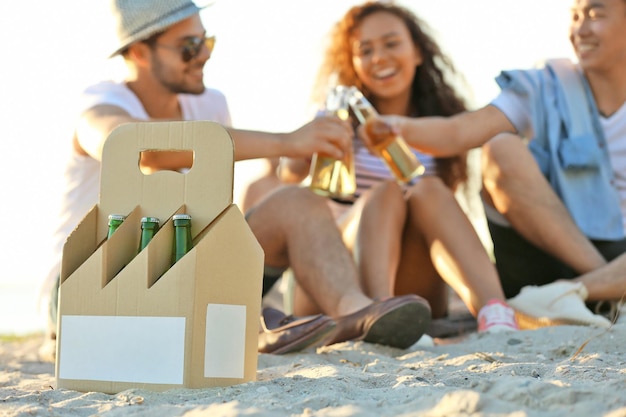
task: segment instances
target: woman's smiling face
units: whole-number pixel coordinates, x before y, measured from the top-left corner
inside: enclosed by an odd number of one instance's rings
[[[409,31],[403,21],[398,17],[390,13],[382,11],[367,16],[355,30],[352,39],[352,61],[356,74],[374,97],[386,100],[393,99],[400,96],[405,97],[409,95],[416,69],[422,62],[421,51],[414,45]]]

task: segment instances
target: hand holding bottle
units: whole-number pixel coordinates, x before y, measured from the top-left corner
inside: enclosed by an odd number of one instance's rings
[[[342,158],[336,158],[330,155],[320,152],[314,154],[311,163],[309,175],[309,188],[313,191],[321,195],[340,200],[349,200],[353,199],[356,188],[356,184],[353,154],[351,145],[346,151]],[[337,117],[342,120],[347,121],[349,117],[349,89],[340,85],[332,89],[329,93],[326,100],[326,115]]]
[[[353,130],[350,123],[334,115],[323,115],[312,120],[298,129],[283,135],[285,142],[289,144],[290,149],[282,156],[287,156],[293,158],[310,158],[313,153],[322,153],[337,159],[341,159],[351,148],[353,134]]]
[[[362,126],[361,131],[361,136],[373,153],[381,157],[397,180],[401,182],[408,182],[423,173],[425,169],[407,144],[404,139],[394,127],[378,115],[372,104],[356,88],[352,87],[350,105],[354,113]]]

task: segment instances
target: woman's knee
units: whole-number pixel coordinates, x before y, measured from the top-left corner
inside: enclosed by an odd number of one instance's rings
[[[371,189],[368,194],[362,197],[365,200],[364,211],[383,210],[388,213],[401,214],[406,211],[406,200],[404,194],[404,190],[394,181],[385,181],[378,184]]]
[[[448,187],[445,184],[441,178],[435,176],[423,177],[416,185],[412,186],[408,194],[408,205],[410,209],[421,207],[435,207],[440,204],[449,202],[455,199],[453,191]]]
[[[399,184],[394,181],[383,181],[373,186],[369,194],[376,196],[381,196],[386,197],[392,199],[402,198],[403,191]]]

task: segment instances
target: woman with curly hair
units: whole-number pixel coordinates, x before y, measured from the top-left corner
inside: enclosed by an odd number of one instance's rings
[[[473,315],[478,317],[478,331],[517,330],[514,311],[506,305],[496,270],[469,220],[455,198],[455,189],[466,180],[466,154],[445,158],[436,158],[413,151],[425,167],[425,173],[411,184],[397,183],[379,157],[355,135],[354,150],[357,184],[356,200],[352,205],[328,200],[334,209],[347,246],[351,249],[359,268],[364,290],[370,297],[383,298],[398,294],[415,293],[427,299],[432,307],[433,318],[445,317],[448,312],[448,285],[458,294]],[[381,115],[448,116],[462,112],[467,108],[447,77],[455,75],[454,67],[430,35],[424,30],[425,26],[410,10],[390,2],[369,2],[351,8],[334,27],[316,85],[316,97],[320,97],[334,85],[356,86]],[[302,181],[309,171],[310,161],[288,159],[281,164],[281,177],[286,181]],[[311,302],[309,311],[297,311],[302,315],[319,309]],[[303,294],[296,289],[295,297],[301,307]]]

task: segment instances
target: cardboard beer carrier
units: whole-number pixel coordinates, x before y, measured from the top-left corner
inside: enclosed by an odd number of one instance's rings
[[[115,393],[132,387],[160,391],[175,388],[199,388],[229,385],[255,380],[257,367],[257,345],[262,282],[263,252],[237,206],[232,203],[234,152],[232,139],[224,128],[212,122],[144,122],[123,125],[114,130],[106,141],[103,152],[100,199],[68,238],[64,247],[61,274],[56,370],[58,388]],[[160,171],[148,175],[140,172],[139,161],[142,152],[191,151],[194,156],[193,166],[185,173]],[[193,247],[182,259],[172,265],[174,239],[173,214],[184,213],[191,215]],[[141,231],[141,217],[159,217],[161,226],[146,248],[138,253]],[[107,241],[109,214],[122,214],[128,216]]]

